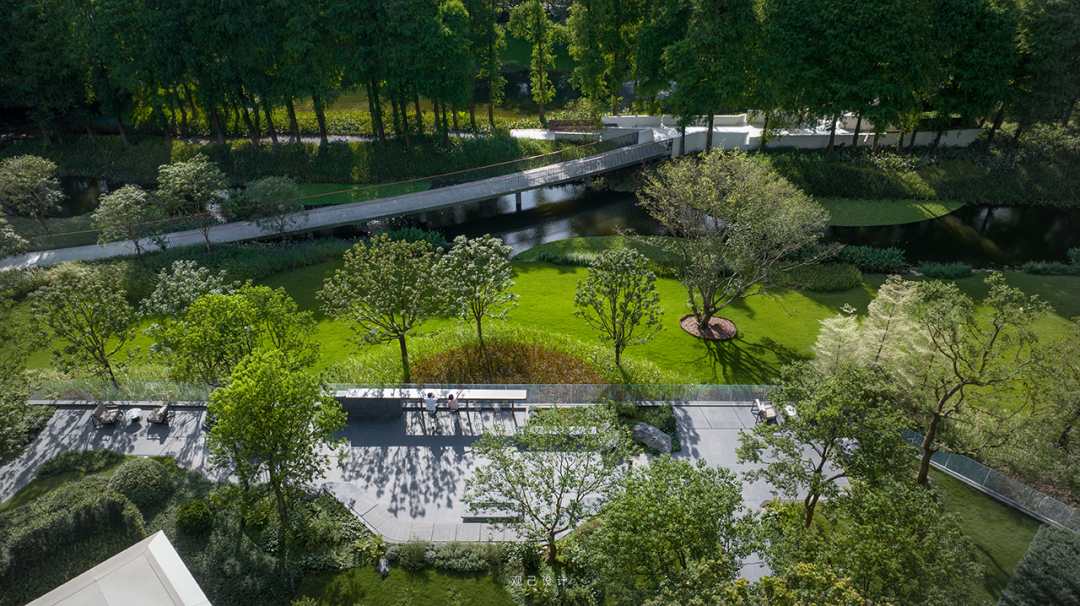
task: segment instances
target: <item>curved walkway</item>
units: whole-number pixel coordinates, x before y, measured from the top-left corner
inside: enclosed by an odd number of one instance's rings
[[[396,216],[415,214],[481,200],[486,200],[537,188],[577,181],[596,175],[670,155],[670,140],[662,140],[633,145],[588,157],[531,170],[459,185],[367,201],[321,208],[308,212],[306,222],[302,220],[289,232],[303,232],[365,222]],[[44,266],[68,261],[101,259],[135,254],[131,242],[115,242],[103,246],[91,245],[35,252],[0,260],[0,270],[34,266]],[[273,231],[264,230],[249,221],[218,225],[209,230],[211,243],[237,242],[275,235]],[[165,235],[169,248],[205,245],[202,231],[194,230]],[[142,244],[151,251],[155,245],[145,238]]]

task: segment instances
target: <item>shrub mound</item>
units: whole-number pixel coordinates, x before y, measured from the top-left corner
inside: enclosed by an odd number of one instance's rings
[[[949,263],[923,262],[920,266],[920,271],[926,276],[930,278],[944,280],[955,280],[972,276],[972,266],[964,263]]]
[[[86,474],[98,473],[120,463],[124,460],[124,456],[110,450],[78,451],[70,450],[59,453],[39,467],[36,477],[42,479],[68,472],[77,471]]]
[[[537,384],[600,384],[605,382],[602,374],[589,364],[566,353],[536,344],[512,342],[487,343],[483,348],[478,344],[443,351],[416,361],[413,367],[413,377],[418,383]]]
[[[1028,606],[1075,603],[1080,597],[1080,582],[1075,574],[1080,567],[1080,537],[1069,531],[1044,525],[1034,537],[1025,556],[1017,565],[998,602],[999,606]]]
[[[140,458],[134,458],[126,461],[116,470],[109,483],[109,487],[119,493],[124,495],[136,505],[141,507],[154,504],[169,496],[175,487],[166,467],[161,463],[152,459]]]
[[[206,502],[202,499],[197,498],[186,501],[178,506],[176,516],[176,526],[179,531],[190,536],[198,536],[212,529],[214,524],[214,516]]]
[[[839,257],[841,261],[855,265],[862,271],[881,273],[894,273],[906,269],[908,265],[903,251],[895,247],[885,248],[879,248],[872,246],[847,246],[840,250]]]
[[[800,266],[786,272],[786,280],[791,287],[800,290],[824,293],[845,291],[861,286],[863,279],[861,271],[854,265],[846,263],[835,264],[813,265]]]

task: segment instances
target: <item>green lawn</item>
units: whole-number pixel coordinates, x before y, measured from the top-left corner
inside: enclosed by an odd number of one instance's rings
[[[927,220],[948,214],[964,206],[964,202],[928,200],[865,200],[846,198],[818,197],[814,199],[828,210],[831,217],[829,226],[875,226],[905,224]]]
[[[986,566],[983,581],[974,580],[971,587],[973,598],[996,601],[1007,584],[1019,560],[1026,554],[1028,546],[1042,523],[987,496],[979,491],[942,472],[931,469],[931,480],[937,492],[950,512],[958,516],[962,532],[976,545],[978,559]]]
[[[0,513],[9,509],[13,509],[29,503],[67,483],[77,481],[88,475],[102,475],[107,477],[111,476],[122,463],[122,461],[101,471],[90,474],[79,471],[68,471],[43,479],[34,479],[6,501],[0,504]]]
[[[501,61],[515,61],[520,65],[527,68],[531,66],[532,47],[527,40],[519,39],[507,32],[505,37],[506,45],[500,56]],[[570,55],[566,44],[557,43],[554,48],[554,70],[571,70],[575,68],[577,63]]]
[[[303,203],[311,205],[338,205],[409,194],[428,190],[431,186],[431,181],[415,181],[399,184],[377,185],[356,184],[352,185],[336,183],[312,183],[298,184],[301,197],[318,196],[305,199]]]
[[[363,567],[339,571],[308,574],[302,581],[294,598],[309,597],[314,599],[321,605],[375,606],[380,605],[437,606],[511,606],[513,602],[507,592],[489,574],[459,574],[427,569],[419,572],[411,572],[393,567],[387,579],[382,579],[373,567]]]

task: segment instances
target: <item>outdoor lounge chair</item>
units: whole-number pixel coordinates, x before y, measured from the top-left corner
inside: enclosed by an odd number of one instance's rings
[[[147,415],[147,421],[156,424],[163,424],[167,425],[170,418],[174,412],[170,410],[170,403],[167,402]]]
[[[97,428],[106,425],[114,425],[121,414],[119,407],[115,406],[108,406],[103,402],[99,402],[92,414],[92,420]]]

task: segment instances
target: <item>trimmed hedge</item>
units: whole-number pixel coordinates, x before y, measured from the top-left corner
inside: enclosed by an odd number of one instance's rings
[[[790,287],[801,290],[824,293],[846,291],[857,287],[862,284],[863,278],[859,268],[852,264],[846,263],[839,264],[823,264],[800,266],[786,272],[786,279]]]
[[[964,263],[947,263],[925,262],[920,265],[920,270],[922,274],[933,279],[950,280],[960,279],[972,276],[972,266]]]
[[[178,531],[187,535],[196,536],[206,533],[213,528],[215,521],[213,514],[204,499],[195,498],[184,502],[178,506],[176,514],[176,526]]]
[[[111,478],[109,484],[110,488],[125,496],[135,504],[140,507],[156,504],[171,494],[175,486],[167,468],[160,462],[146,458],[132,458],[122,463]]]
[[[998,602],[998,606],[1041,606],[1075,604],[1080,602],[1080,536],[1069,531],[1044,525],[1035,536],[1029,546],[1027,554],[1018,563]]]
[[[1036,275],[1063,276],[1080,276],[1080,264],[1069,264],[1053,261],[1032,261],[1024,264],[1022,269],[1026,273]]]
[[[841,261],[855,265],[862,271],[878,273],[895,273],[908,267],[904,252],[900,249],[894,247],[886,248],[879,248],[872,246],[844,246],[838,256]]]
[[[26,505],[0,515],[0,601],[0,606],[23,604],[55,588],[146,537],[141,513],[127,498],[109,488],[107,478],[92,476],[80,481],[66,484]]]
[[[42,479],[68,472],[77,471],[86,474],[99,473],[124,461],[125,457],[111,450],[90,450],[86,451],[63,451],[39,466],[36,476],[37,479]]]

